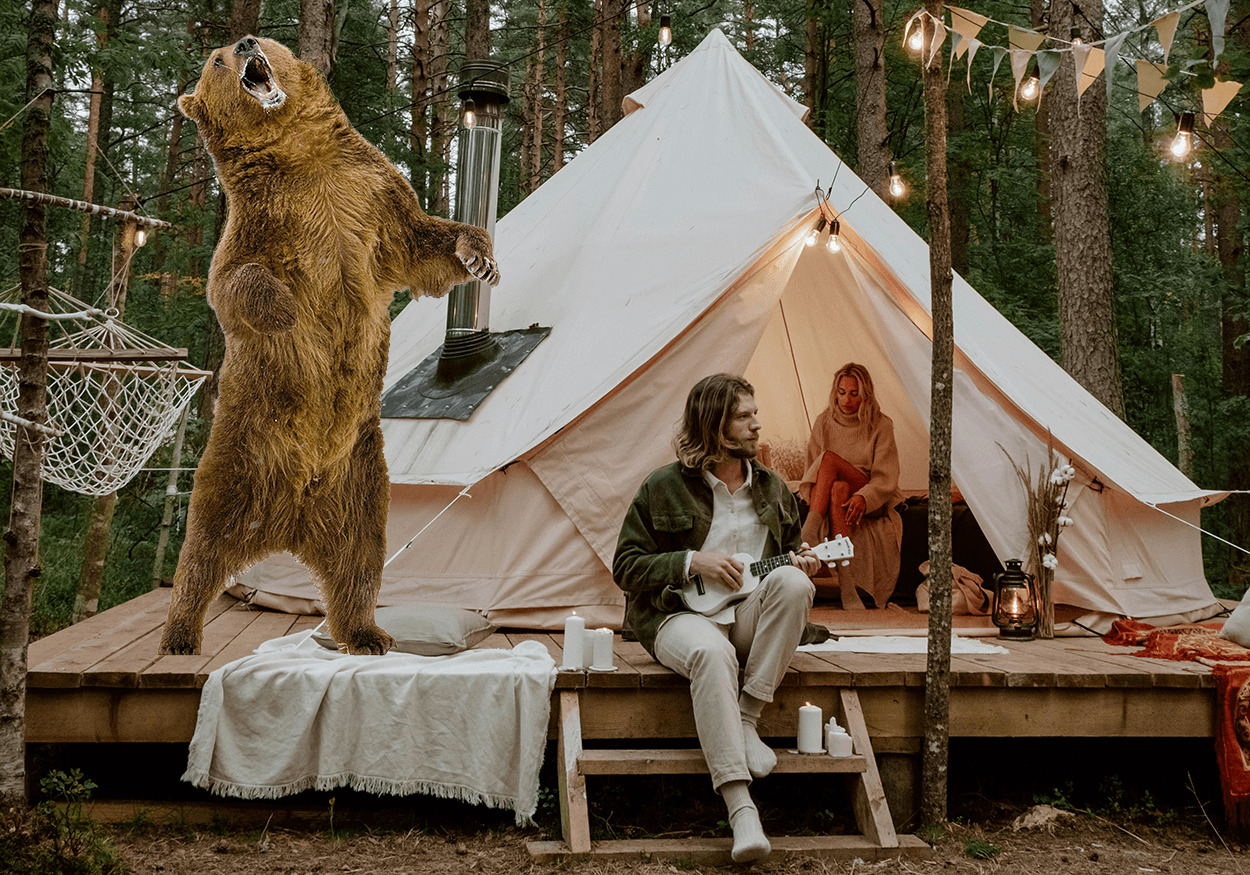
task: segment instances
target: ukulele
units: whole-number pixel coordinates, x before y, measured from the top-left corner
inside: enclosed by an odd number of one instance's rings
[[[683,587],[683,598],[689,609],[705,616],[712,615],[749,595],[769,573],[778,568],[792,564],[789,553],[758,560],[744,553],[733,557],[745,566],[742,575],[742,586],[735,591],[717,582],[706,581],[696,574]],[[849,538],[840,535],[817,545],[811,549],[818,559],[832,567],[837,563],[845,567],[853,556],[853,547]]]

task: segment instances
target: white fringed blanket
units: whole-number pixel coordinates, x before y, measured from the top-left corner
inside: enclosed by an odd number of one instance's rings
[[[382,656],[350,656],[322,648],[304,632],[267,642],[254,653],[212,672],[204,686],[184,780],[221,795],[253,799],[272,799],[309,789],[328,790],[345,786],[375,794],[427,794],[516,811],[517,824],[530,823],[538,802],[538,778],[545,748],[551,695],[557,673],[554,660],[539,642],[522,642],[511,650],[493,649],[471,650],[451,656],[427,657],[393,653]]]

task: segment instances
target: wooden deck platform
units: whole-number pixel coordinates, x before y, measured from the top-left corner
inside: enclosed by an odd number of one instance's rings
[[[206,623],[202,656],[157,656],[171,590],[160,588],[29,646],[26,713],[28,743],[189,742],[194,732],[201,688],[213,670],[248,654],[264,641],[316,626],[321,619],[254,608],[223,594],[212,606]],[[861,835],[782,837],[774,841],[775,852],[863,859],[926,855],[929,847],[912,835],[896,834],[895,824],[909,817],[890,797],[906,799],[916,766],[918,754],[923,730],[925,654],[799,653],[760,722],[760,736],[779,740],[779,771],[844,772]],[[953,737],[1214,737],[1217,697],[1210,669],[1200,664],[1146,659],[1092,637],[1004,643],[1006,654],[951,657],[950,732]],[[591,842],[586,774],[661,774],[707,770],[697,749],[687,681],[653,660],[637,642],[614,638],[614,672],[562,671],[557,678],[549,734],[555,741],[563,840],[529,843],[533,858],[543,860],[586,854],[617,858],[680,856],[718,864],[729,860],[729,839],[700,842]],[[813,703],[851,729],[858,755],[842,761],[785,753],[796,733],[798,708]],[[839,632],[883,623],[878,634],[923,634],[924,617],[899,611],[843,612],[817,606],[812,617]],[[524,640],[539,640],[560,663],[563,635],[543,632],[498,632],[477,646],[509,648]],[[878,770],[893,755],[893,779]],[[631,749],[630,739],[649,741],[642,749]]]
[[[193,734],[201,687],[211,670],[249,653],[263,641],[315,626],[320,619],[253,608],[223,594],[210,609],[201,656],[156,656],[171,590],[161,588],[32,644],[28,658],[27,737],[29,742],[188,742]],[[953,657],[951,676],[951,736],[1214,737],[1216,703],[1210,669],[1197,663],[1144,659],[1094,638],[1063,638],[1048,641],[1002,642],[1009,654]],[[794,737],[799,706],[810,701],[831,714],[840,688],[856,688],[876,752],[915,752],[922,734],[924,654],[799,654],[795,657],[775,700],[764,712],[760,729],[764,737]],[[615,672],[561,672],[556,689],[580,689],[583,736],[587,739],[694,738],[694,727],[685,680],[654,661],[640,645],[615,637]],[[522,640],[539,640],[560,661],[562,635],[537,632],[497,633],[478,646],[510,647]]]

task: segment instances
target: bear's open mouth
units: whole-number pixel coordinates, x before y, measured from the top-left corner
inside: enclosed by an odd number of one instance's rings
[[[286,96],[273,76],[271,67],[263,53],[257,50],[256,54],[248,58],[240,75],[240,80],[244,90],[255,97],[267,110],[281,106]]]

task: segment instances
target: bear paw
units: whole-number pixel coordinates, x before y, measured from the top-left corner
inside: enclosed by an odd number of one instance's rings
[[[492,286],[499,282],[500,276],[497,264],[493,258],[490,237],[479,229],[472,229],[478,234],[462,233],[457,241],[456,254],[470,275]]]
[[[239,315],[256,332],[269,335],[288,332],[296,326],[298,306],[293,293],[287,285],[277,278],[265,266],[255,263],[247,263],[238,268],[231,277],[230,288],[230,297],[239,309]]]
[[[201,648],[201,635],[195,631],[182,628],[176,625],[167,625],[158,649],[158,655],[199,655]]]
[[[392,636],[376,625],[371,625],[360,628],[346,635],[346,641],[339,644],[346,644],[347,652],[354,655],[382,655],[395,647],[395,641]]]

